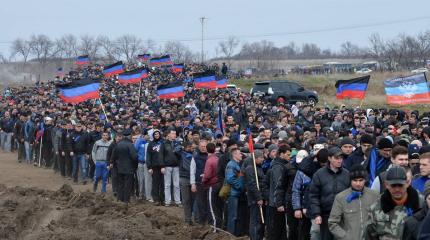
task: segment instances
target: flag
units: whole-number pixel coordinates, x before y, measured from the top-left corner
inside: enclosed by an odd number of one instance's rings
[[[206,72],[194,74],[193,77],[194,83],[194,87],[197,89],[203,88],[212,89],[216,88],[216,80],[215,73],[211,71],[206,71]]]
[[[218,107],[218,114],[217,125],[217,129],[221,131],[221,132],[224,136],[223,122],[223,118],[222,113],[221,103]]]
[[[118,76],[118,82],[121,84],[128,84],[139,83],[140,81],[148,76],[148,71],[145,69],[139,68],[141,69],[138,69],[126,72],[123,73]]]
[[[110,77],[114,75],[120,74],[124,72],[124,68],[123,63],[122,61],[119,61],[115,63],[104,67],[103,72],[103,73],[105,77]]]
[[[168,65],[172,65],[173,63],[170,57],[170,55],[166,55],[156,58],[151,58],[149,62],[150,66],[159,66]]]
[[[77,80],[65,85],[62,85],[59,89],[60,97],[64,102],[68,103],[72,103],[76,104],[85,101],[89,99],[100,98],[99,92],[100,84],[98,81],[91,79],[83,79],[81,80]]]
[[[338,99],[353,98],[360,99],[364,99],[369,81],[370,77],[371,76],[364,76],[362,77],[356,78],[348,80],[338,80],[335,85],[337,89],[336,92],[336,98]]]
[[[75,62],[76,65],[85,65],[90,63],[90,60],[88,55],[84,55],[82,56],[78,56]]]
[[[424,72],[418,74],[409,76],[390,79],[384,81],[385,90],[388,104],[402,105],[413,104],[426,103],[430,103],[430,95],[426,77]]]
[[[185,97],[184,88],[181,83],[169,83],[171,84],[162,85],[158,86],[157,91],[157,95],[158,95],[160,99],[167,99]]]
[[[139,54],[137,57],[138,60],[141,61],[147,61],[149,60],[151,55],[149,54]]]
[[[216,83],[216,88],[220,89],[225,88],[227,88],[227,79],[219,79],[221,80],[217,80]]]
[[[176,73],[182,73],[184,68],[184,64],[183,63],[181,64],[173,64],[173,66],[171,68],[171,72]]]
[[[254,147],[253,138],[251,132],[249,132],[248,135],[248,143],[249,153],[252,153],[250,154],[254,153]]]

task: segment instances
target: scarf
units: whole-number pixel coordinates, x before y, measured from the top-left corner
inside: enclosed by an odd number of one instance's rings
[[[352,191],[346,198],[347,203],[351,203],[353,200],[357,199],[363,195],[363,192],[356,191],[352,190]]]
[[[375,148],[371,150],[370,157],[369,169],[370,171],[369,186],[372,185],[373,182],[377,175],[377,173],[386,163],[386,161],[381,155],[379,159],[378,158],[377,148]]]

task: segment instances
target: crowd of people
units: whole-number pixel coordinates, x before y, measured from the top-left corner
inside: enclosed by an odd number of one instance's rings
[[[171,73],[168,68],[151,68],[149,77],[140,84],[119,85],[114,77],[104,79],[101,66],[95,65],[73,69],[61,81],[74,81],[81,78],[102,79],[100,98],[73,105],[62,102],[57,95],[56,85],[60,79],[10,89],[8,96],[3,96],[0,103],[0,139],[2,151],[17,152],[19,162],[52,169],[63,177],[77,184],[92,184],[93,190],[106,193],[109,185],[117,199],[126,203],[146,201],[156,205],[183,207],[183,217],[186,224],[212,225],[214,230],[223,229],[236,236],[248,235],[252,239],[430,239],[430,217],[427,212],[430,205],[430,134],[429,120],[430,113],[395,109],[365,109],[341,107],[320,107],[303,104],[268,103],[258,97],[242,91],[232,92],[224,89],[208,90],[194,88],[190,77],[194,73],[211,70],[220,75],[227,74],[226,67],[188,64],[181,73]],[[159,99],[156,93],[157,85],[181,80],[185,87],[185,97],[178,99]]]

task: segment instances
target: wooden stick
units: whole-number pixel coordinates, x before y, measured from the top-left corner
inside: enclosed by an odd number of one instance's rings
[[[140,107],[140,103],[141,93],[142,81],[141,79],[139,87],[138,102],[139,107]]]
[[[109,120],[107,115],[102,101],[101,102],[101,98],[99,98],[100,103],[104,114],[107,121],[109,124]]]
[[[256,165],[255,156],[254,152],[252,152],[253,161],[253,165],[254,169],[255,177],[257,185],[257,188],[260,192],[260,189],[257,173]],[[260,204],[259,208],[260,210],[260,214],[261,220],[263,224],[265,223],[263,213],[262,207]]]

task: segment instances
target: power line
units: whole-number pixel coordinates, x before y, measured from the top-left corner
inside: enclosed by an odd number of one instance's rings
[[[346,30],[351,30],[365,28],[397,24],[400,23],[406,23],[420,21],[425,20],[429,20],[430,16],[421,16],[423,17],[418,17],[406,19],[401,19],[397,20],[387,21],[373,23],[344,26],[317,29],[301,31],[286,32],[270,33],[261,34],[245,35],[234,35],[210,37],[204,38],[205,41],[210,41],[223,40],[227,39],[231,36],[235,36],[235,37],[240,39],[270,37],[285,36],[294,35],[309,34],[326,32],[330,32]],[[189,38],[175,39],[150,39],[156,42],[166,42],[170,41],[189,42],[199,42],[203,40],[200,38]],[[0,45],[3,44],[10,44],[14,41],[0,41]]]

